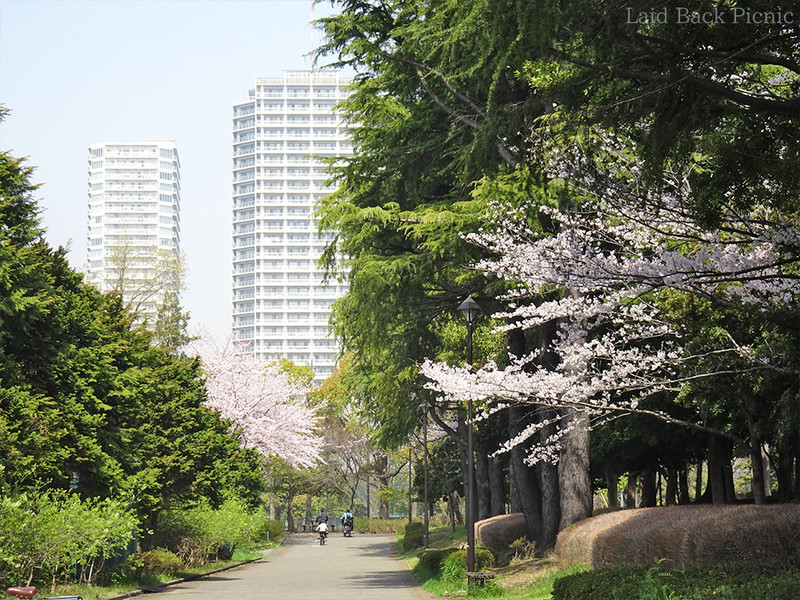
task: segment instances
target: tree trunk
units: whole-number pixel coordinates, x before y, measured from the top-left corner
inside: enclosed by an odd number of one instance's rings
[[[531,541],[537,542],[542,531],[541,489],[536,471],[523,462],[526,454],[524,446],[518,445],[511,449],[509,453],[509,474],[511,511],[521,513],[525,516],[527,538]],[[508,409],[509,423],[508,427],[509,439],[515,438],[526,425],[524,416],[528,412],[520,406],[513,406]]]
[[[762,446],[760,438],[757,434],[754,419],[750,411],[744,410],[746,417],[747,424],[750,442],[748,449],[751,465],[751,488],[754,504],[760,505],[765,503],[764,480],[764,464],[762,458]],[[751,402],[743,402],[743,407],[753,403]]]
[[[614,509],[620,508],[618,484],[619,484],[619,479],[617,475],[612,473],[609,469],[605,469],[605,477],[608,494],[608,502],[609,508]]]
[[[370,484],[371,477],[367,474],[366,481],[366,516],[369,520],[371,517],[371,482]]]
[[[391,475],[389,472],[389,459],[387,455],[381,455],[379,464],[380,466],[379,472],[377,475],[378,482],[379,504],[379,519],[389,520],[390,509],[388,499],[386,493],[390,487],[391,479]]]
[[[647,467],[642,473],[642,497],[640,505],[642,507],[653,507],[657,506],[656,470]]]
[[[765,492],[764,469],[764,464],[762,458],[761,441],[751,435],[749,452],[751,461],[752,478],[751,485],[753,496],[753,500],[755,504],[764,504],[766,500]]]
[[[488,459],[488,472],[489,486],[490,508],[490,516],[497,516],[505,513],[505,489],[503,473],[502,462],[500,457],[496,456]]]
[[[291,491],[287,497],[287,531],[292,532],[296,531],[294,522],[293,505],[294,499],[294,495]]]
[[[527,538],[535,543],[536,551],[543,551],[553,546],[558,532],[559,521],[558,472],[553,464],[540,464],[536,470],[525,463],[526,448],[529,444],[515,446],[510,452],[509,473],[511,485],[511,496],[512,512],[522,512],[525,518]],[[508,409],[509,419],[508,425],[509,439],[515,439],[533,419],[543,419],[553,415],[545,415],[535,414],[533,409],[524,409],[515,405]],[[514,356],[520,357],[525,355],[527,351],[524,331],[518,329],[508,331],[509,353]],[[542,340],[539,347],[546,347],[545,341],[555,335],[554,327],[543,326],[540,333]],[[552,427],[545,432],[539,432],[539,439],[543,440],[553,433]]]
[[[664,504],[668,506],[677,504],[678,494],[678,474],[677,469],[669,468],[666,473],[667,482],[665,496]]]
[[[491,516],[490,505],[489,464],[489,459],[485,450],[481,445],[475,445],[475,466],[476,510],[476,521],[487,519]]]
[[[548,549],[554,546],[559,531],[560,515],[559,482],[558,466],[543,461],[539,466],[541,493],[541,531],[539,537],[535,540],[537,551]]]
[[[460,525],[464,524],[464,519],[461,510],[461,499],[457,491],[453,489],[448,496],[448,511],[451,516],[451,522],[454,528],[455,525]]]
[[[312,494],[308,493],[306,495],[306,507],[304,521],[304,525],[310,527],[313,519]]]
[[[766,447],[762,447],[762,462],[764,466],[763,472],[764,474],[765,496],[772,496],[772,488],[771,465],[769,456],[766,451]]]
[[[731,459],[731,443],[719,436],[711,435],[709,441],[708,466],[708,475],[713,504],[728,504],[735,502],[735,496],[733,492],[733,483]]]
[[[468,484],[469,480],[469,461],[467,443],[467,412],[465,407],[459,406],[456,412],[457,424],[456,430],[458,437],[459,458],[462,476],[463,487],[462,492],[462,496],[466,501],[465,509],[469,508],[469,499],[473,496],[469,496]],[[473,484],[475,479],[473,476]]]
[[[636,473],[630,472],[628,476],[627,484],[625,490],[625,508],[628,509],[636,508],[637,500],[637,480],[638,476]]]
[[[564,411],[567,417],[567,426],[573,426],[563,439],[558,468],[559,484],[560,519],[559,530],[563,530],[575,523],[592,516],[592,502],[593,498],[589,465],[589,435],[590,428],[589,417],[587,413],[569,408]]]
[[[690,504],[691,500],[689,488],[688,473],[688,468],[685,464],[678,470],[678,503],[682,505]]]
[[[703,467],[704,461],[700,460],[697,465],[695,485],[695,502],[698,503],[702,501],[703,497]]]
[[[778,487],[778,497],[780,502],[789,502],[794,495],[794,487],[792,483],[793,473],[793,457],[788,450],[781,448],[778,451],[778,458],[776,466],[776,472]]]

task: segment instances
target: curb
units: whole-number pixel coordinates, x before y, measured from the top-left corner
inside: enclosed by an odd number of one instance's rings
[[[256,562],[261,562],[265,558],[255,558],[203,573],[191,575],[155,585],[143,587],[133,591],[118,595],[102,599],[105,600],[123,600],[148,593],[158,593],[170,586],[185,582],[193,581],[235,568]],[[289,535],[287,534],[281,541],[278,547],[282,547]]]

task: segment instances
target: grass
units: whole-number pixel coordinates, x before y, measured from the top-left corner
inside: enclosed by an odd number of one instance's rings
[[[155,587],[174,580],[191,578],[234,565],[246,561],[261,558],[262,554],[255,550],[236,550],[230,560],[218,561],[193,568],[187,568],[178,572],[144,576],[140,578],[121,578],[104,585],[81,585],[75,584],[59,585],[53,593],[49,588],[39,587],[36,597],[43,597],[55,595],[79,595],[85,600],[102,600],[136,592],[142,588]],[[271,548],[268,544],[263,549]]]
[[[422,550],[403,552],[399,537],[398,542],[398,553],[409,566],[420,581],[425,590],[442,600],[466,597],[500,597],[504,600],[551,600],[553,583],[559,577],[586,570],[583,566],[560,567],[551,557],[537,558],[514,559],[507,565],[490,570],[497,576],[485,589],[476,584],[468,590],[465,582],[448,582],[443,580],[439,572],[434,572],[420,565],[418,557]],[[454,533],[447,526],[430,528],[429,537],[429,549],[462,548],[466,541],[465,527],[457,527]]]

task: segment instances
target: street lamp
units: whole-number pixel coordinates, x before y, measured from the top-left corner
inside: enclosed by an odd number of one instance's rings
[[[467,572],[472,573],[475,569],[475,534],[474,530],[475,520],[474,510],[475,500],[473,493],[474,465],[473,438],[473,403],[470,395],[467,405],[467,445],[468,463],[466,505],[467,549]],[[459,305],[458,310],[465,315],[467,327],[467,363],[471,368],[473,363],[472,350],[472,336],[477,316],[480,311],[480,307],[470,295]]]
[[[428,411],[429,404],[426,399],[419,406],[423,411],[424,418],[423,425],[423,436],[424,458],[423,468],[424,480],[424,489],[423,493],[424,505],[424,548],[428,550],[429,544],[429,510],[428,487],[428,438],[427,433]]]

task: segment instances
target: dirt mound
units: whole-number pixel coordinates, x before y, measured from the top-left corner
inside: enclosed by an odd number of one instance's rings
[[[563,564],[582,563],[597,568],[621,565],[653,566],[659,560],[664,567],[705,566],[723,563],[744,565],[758,570],[771,571],[800,568],[800,505],[743,506],[723,505],[676,506],[628,510],[603,514],[584,520],[561,532],[556,543],[556,555]]]

